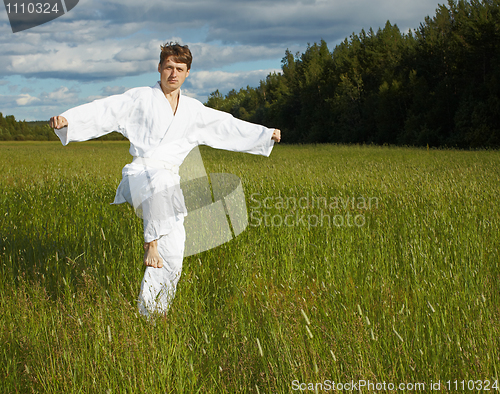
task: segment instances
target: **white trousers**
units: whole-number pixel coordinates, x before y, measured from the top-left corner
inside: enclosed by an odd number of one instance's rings
[[[158,252],[163,261],[163,268],[146,267],[138,299],[138,307],[141,314],[146,316],[157,313],[163,314],[167,312],[175,295],[177,284],[181,275],[183,257],[186,237],[185,233],[183,216],[174,222],[175,223],[169,232],[158,239]]]

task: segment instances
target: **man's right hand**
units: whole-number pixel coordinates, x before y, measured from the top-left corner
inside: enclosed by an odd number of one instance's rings
[[[56,129],[60,129],[69,125],[67,119],[62,116],[56,116],[51,118],[49,123],[51,128]]]

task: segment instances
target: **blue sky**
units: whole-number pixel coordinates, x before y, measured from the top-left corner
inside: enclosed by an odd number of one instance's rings
[[[20,120],[45,120],[72,107],[99,98],[123,92],[132,87],[153,85],[158,79],[157,68],[160,46],[163,42],[174,41],[189,45],[194,57],[191,73],[183,87],[183,93],[205,102],[209,94],[217,89],[226,94],[229,90],[249,86],[255,86],[271,72],[280,70],[281,62],[286,50],[302,52],[311,44],[324,39],[331,49],[345,38],[364,29],[383,27],[388,20],[405,32],[417,28],[427,15],[433,16],[440,2],[433,0],[272,0],[185,0],[172,2],[168,0],[80,0],[77,6],[67,14],[43,25],[17,33],[12,33],[5,8],[0,11],[0,110],[4,115],[13,115]]]

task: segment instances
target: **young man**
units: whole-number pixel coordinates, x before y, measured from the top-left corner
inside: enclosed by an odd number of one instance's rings
[[[162,46],[158,68],[160,79],[155,86],[131,89],[123,94],[113,96],[74,108],[50,119],[50,124],[64,145],[74,141],[84,141],[117,131],[130,140],[130,153],[135,159],[123,168],[122,180],[117,190],[114,204],[129,202],[144,219],[144,263],[146,267],[138,302],[140,312],[145,315],[154,312],[166,313],[174,295],[181,272],[185,240],[184,217],[187,213],[179,186],[180,179],[178,173],[179,166],[193,148],[199,145],[207,145],[215,148],[269,156],[274,143],[280,141],[281,135],[280,130],[268,128],[239,120],[226,113],[208,108],[198,101],[181,94],[181,86],[189,75],[192,59],[189,47],[171,43]]]

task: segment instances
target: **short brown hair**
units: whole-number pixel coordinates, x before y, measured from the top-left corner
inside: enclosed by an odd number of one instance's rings
[[[187,45],[183,46],[177,43],[170,42],[160,46],[161,50],[160,57],[160,64],[162,64],[164,60],[171,56],[173,57],[172,61],[179,63],[183,63],[187,65],[187,69],[190,70],[191,65],[192,61],[192,54]]]

